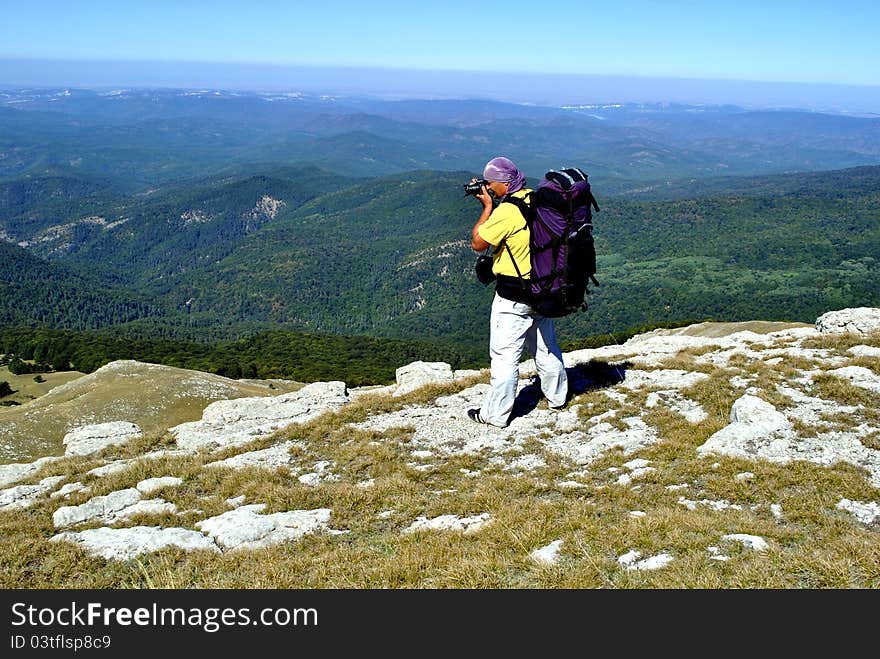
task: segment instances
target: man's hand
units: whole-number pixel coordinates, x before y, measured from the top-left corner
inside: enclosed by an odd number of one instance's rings
[[[493,204],[493,195],[491,191],[487,189],[486,185],[481,185],[481,192],[473,196],[481,202],[484,208],[492,208]],[[473,177],[470,182],[472,184],[477,183],[478,179]]]
[[[483,205],[484,209],[487,208],[491,209],[493,205],[493,196],[491,192],[490,192],[485,185],[481,187],[481,192],[475,196]]]

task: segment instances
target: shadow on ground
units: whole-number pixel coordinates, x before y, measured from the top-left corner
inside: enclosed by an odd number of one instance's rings
[[[584,392],[605,388],[624,381],[626,370],[632,365],[628,362],[610,364],[606,362],[591,360],[590,362],[576,365],[566,369],[569,388],[567,401]],[[525,416],[537,407],[543,396],[541,389],[539,376],[535,376],[530,384],[522,388],[516,397],[509,421],[521,416]]]

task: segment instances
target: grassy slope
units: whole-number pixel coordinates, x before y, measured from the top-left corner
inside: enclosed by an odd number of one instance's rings
[[[413,428],[396,428],[384,432],[355,430],[345,425],[379,413],[429,402],[470,385],[472,381],[429,387],[400,398],[368,396],[334,413],[231,452],[263,448],[285,438],[302,442],[293,455],[305,466],[319,459],[331,460],[339,480],[306,487],[285,471],[202,469],[218,455],[146,460],[103,479],[79,476],[100,461],[82,457],[39,474],[64,473],[93,487],[89,494],[75,494],[68,503],[73,504],[132,485],[144,478],[173,474],[184,478],[183,486],[162,492],[182,510],[200,509],[197,517],[142,516],[130,522],[171,527],[227,511],[226,498],[246,494],[248,502],[266,502],[266,512],[331,507],[333,528],[349,530],[343,535],[318,534],[263,550],[211,554],[170,549],[124,562],[106,562],[65,543],[49,543],[53,505],[46,501],[29,510],[0,512],[0,586],[7,588],[297,588],[662,589],[666,588],[839,589],[880,587],[880,550],[876,528],[862,526],[836,507],[841,498],[875,502],[880,495],[857,468],[843,463],[824,467],[804,462],[777,464],[724,457],[699,457],[695,449],[729,421],[730,404],[741,394],[729,385],[732,375],[753,377],[760,395],[785,406],[775,386],[816,365],[806,360],[781,367],[743,358],[719,368],[697,360],[704,350],[676,354],[655,368],[685,368],[706,373],[710,378],[681,392],[704,407],[709,417],[697,427],[663,406],[646,411],[644,391],[619,404],[598,388],[576,397],[580,422],[614,409],[618,418],[640,414],[660,435],[660,441],[637,452],[655,469],[628,485],[616,482],[633,456],[611,449],[584,470],[544,452],[547,464],[527,473],[507,471],[481,454],[427,457],[415,462],[409,446]],[[489,512],[494,522],[477,533],[400,533],[413,519],[448,514],[469,516]],[[816,394],[842,405],[863,404],[861,415],[877,425],[878,396],[830,377],[819,380]],[[667,552],[675,559],[662,570],[626,570],[617,559],[633,549],[648,557]],[[857,342],[880,347],[880,335],[867,340],[836,336],[814,341],[812,346],[866,365],[846,352]],[[155,434],[130,447],[107,449],[103,458],[126,458],[169,444],[167,439]],[[561,539],[561,560],[554,566],[536,565],[527,554]],[[720,538],[733,532],[759,535],[769,543],[767,551],[755,551]],[[682,506],[680,497],[694,501],[725,502],[737,507]],[[822,422],[848,428],[857,420],[839,417]],[[715,547],[730,560],[714,561],[708,547]],[[539,442],[525,444],[525,451],[541,451]],[[771,505],[781,506],[782,518],[773,515]],[[560,485],[575,480],[577,488]]]

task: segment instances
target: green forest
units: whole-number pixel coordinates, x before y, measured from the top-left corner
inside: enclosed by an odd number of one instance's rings
[[[342,379],[350,384],[392,381],[395,368],[416,359],[441,360],[462,368],[487,364],[488,315],[494,288],[476,282],[468,237],[478,209],[474,200],[461,194],[469,173],[422,170],[368,179],[348,179],[311,167],[279,167],[267,174],[213,178],[135,196],[56,177],[0,185],[5,234],[26,239],[27,247],[0,241],[0,317],[6,352],[89,371],[113,359],[141,359],[240,377],[285,377],[303,380]],[[845,170],[760,177],[715,179],[670,185],[654,197],[605,195],[601,180],[591,180],[602,209],[594,218],[600,287],[592,286],[588,310],[556,321],[560,342],[567,347],[613,341],[635,329],[700,321],[779,320],[809,322],[830,309],[880,305],[880,166]],[[85,212],[102,217],[102,223],[81,221]],[[272,214],[260,209],[268,197],[274,205]]]
[[[394,383],[396,369],[413,361],[446,361],[455,369],[479,366],[450,346],[361,336],[314,335],[279,331],[263,332],[235,342],[200,343],[163,339],[134,340],[104,333],[41,329],[0,329],[0,365],[5,364],[15,373],[73,370],[89,373],[114,360],[129,359],[213,373],[232,378],[268,379],[279,378],[304,382],[342,380],[349,386],[358,386]]]

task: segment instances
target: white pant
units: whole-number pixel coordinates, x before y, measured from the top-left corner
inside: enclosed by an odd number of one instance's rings
[[[491,389],[487,394],[480,411],[482,418],[492,425],[506,426],[514,405],[519,377],[519,363],[525,348],[533,354],[543,393],[551,406],[561,406],[566,402],[568,383],[560,348],[557,343],[552,319],[537,315],[529,305],[508,300],[496,294],[492,305],[490,325]]]

